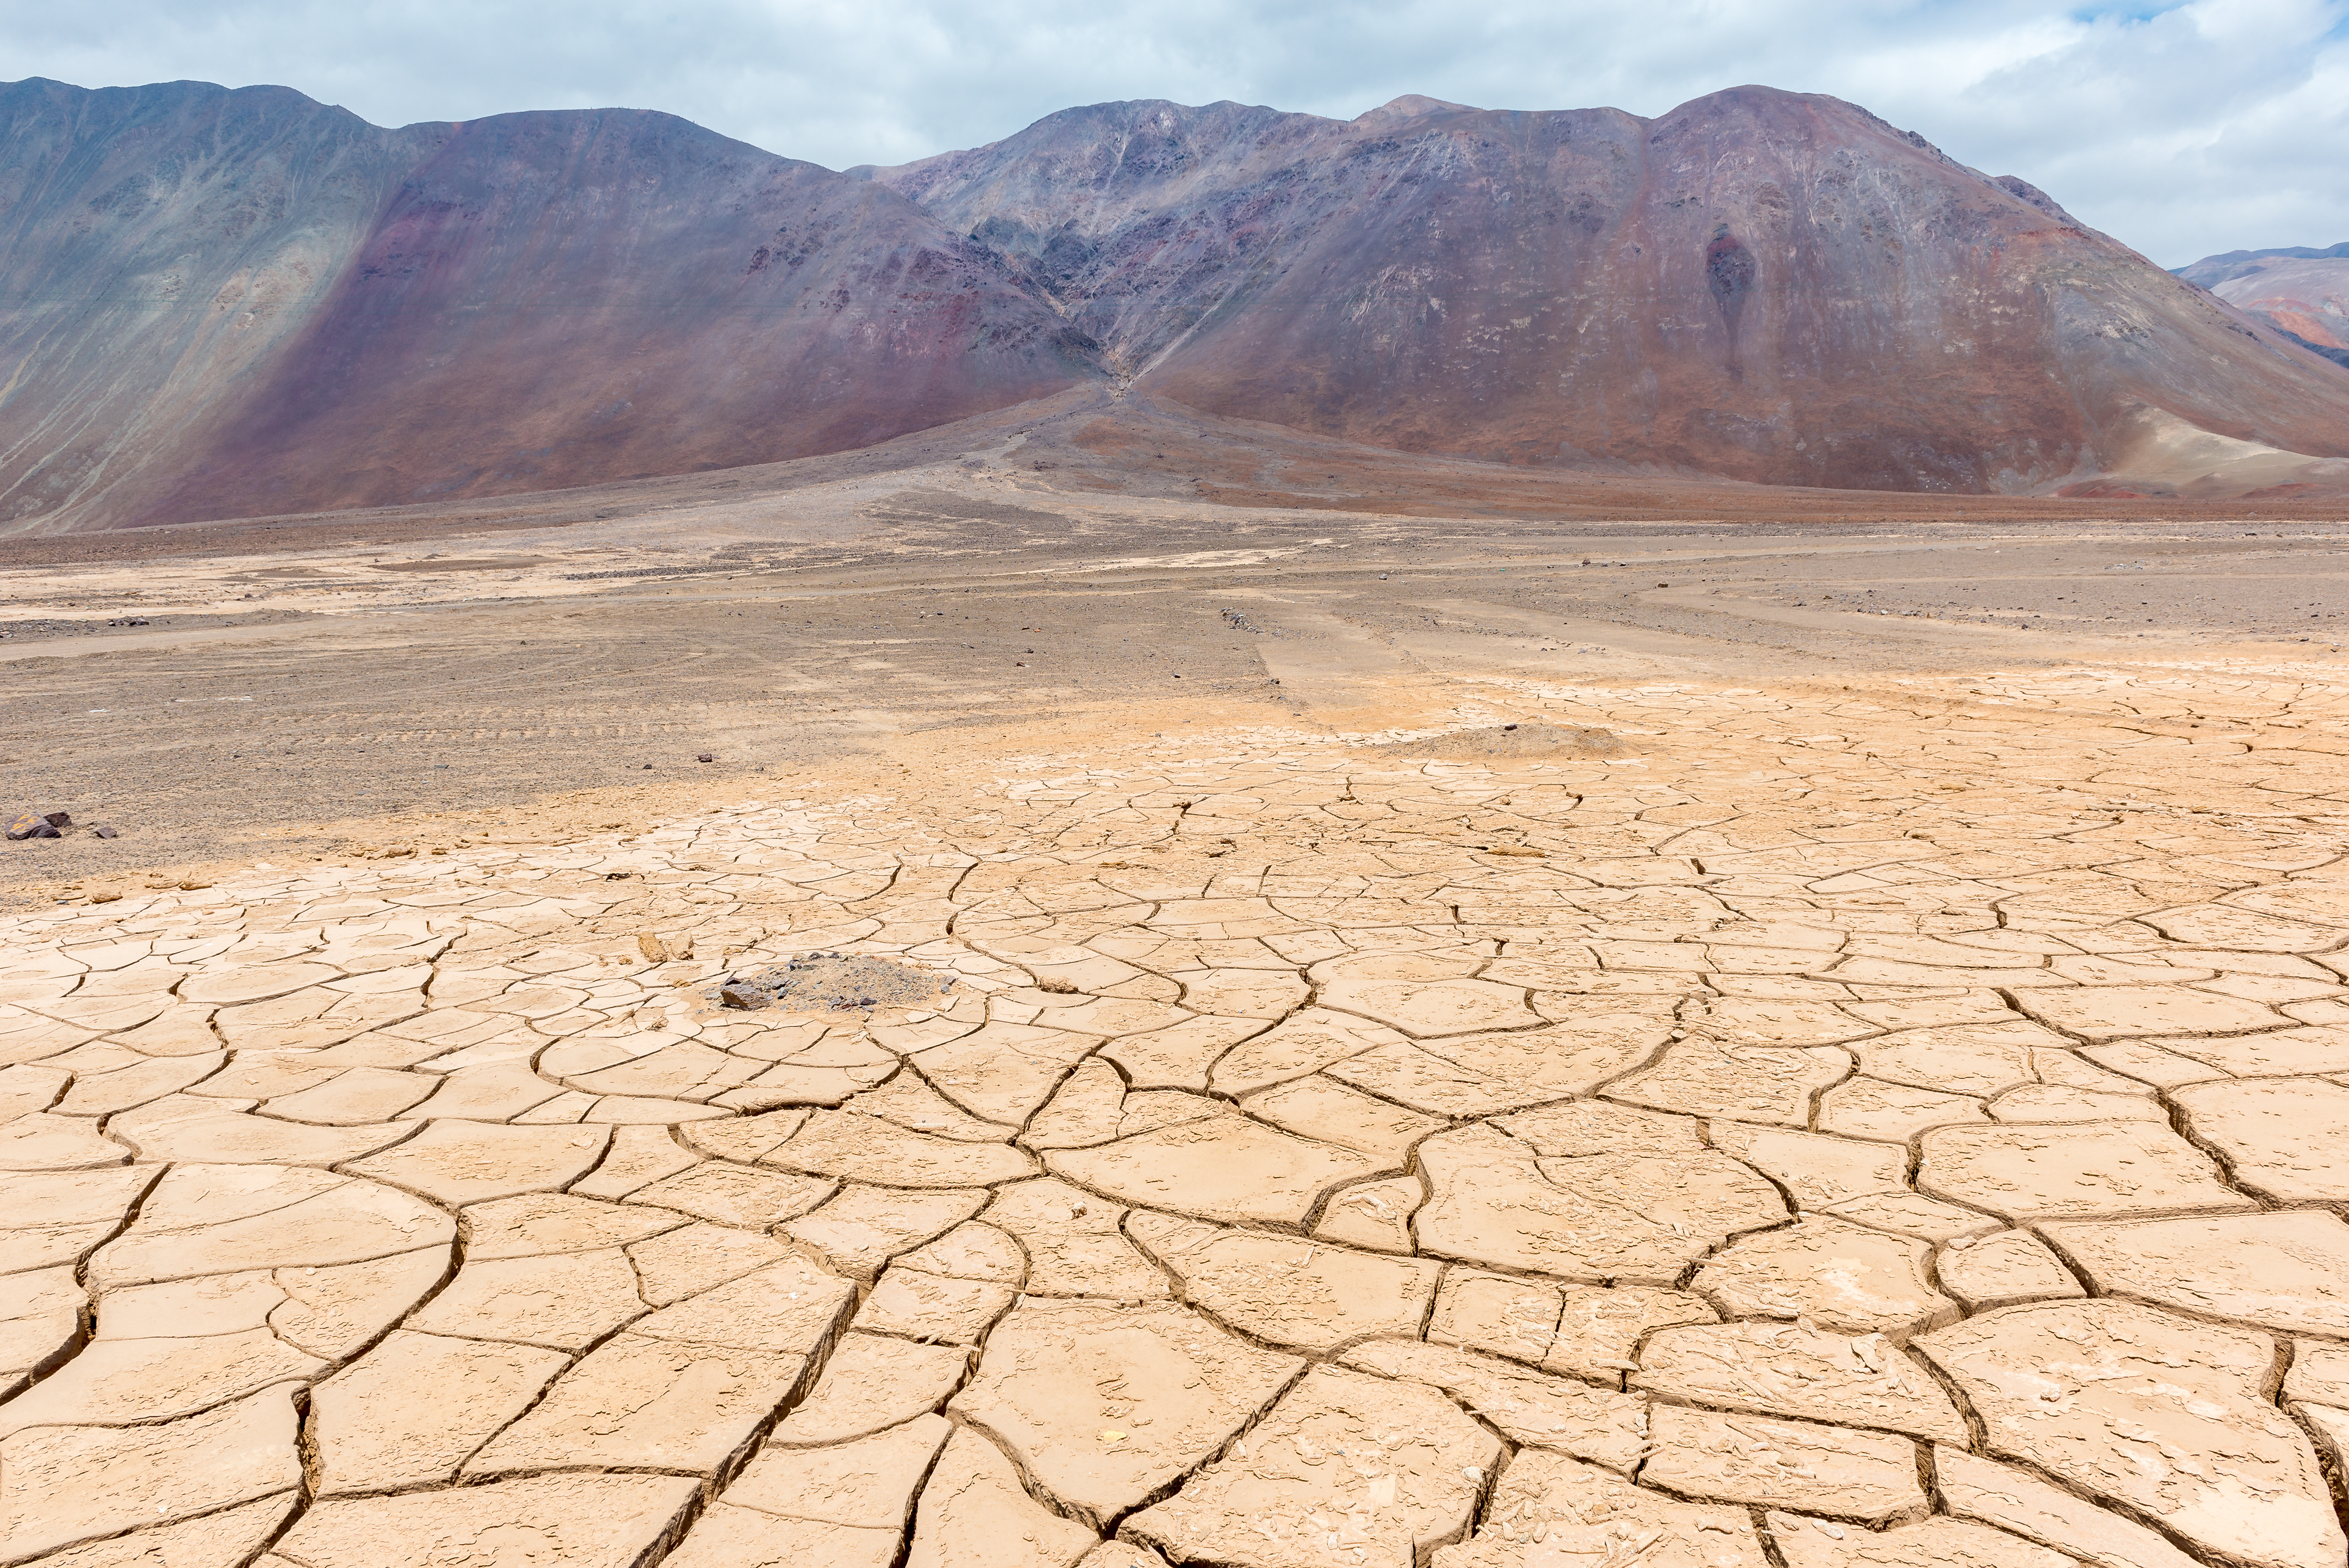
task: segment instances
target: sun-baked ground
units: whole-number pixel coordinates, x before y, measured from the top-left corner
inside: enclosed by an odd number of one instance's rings
[[[2265,528],[1785,534],[1699,523],[1568,531],[1264,515],[1217,553],[1166,519],[1065,508],[1090,533],[924,498],[899,480],[824,514],[682,544],[667,578],[623,536],[399,550],[85,567],[47,580],[62,602],[139,591],[222,622],[29,633],[12,686],[71,720],[11,719],[26,805],[88,778],[124,835],[5,844],[16,905],[0,917],[1,1563],[65,1567],[1131,1568],[1148,1563],[1507,1568],[2337,1568],[2349,1399],[2349,668],[2321,628],[2331,542]],[[860,560],[790,555],[789,530],[850,529]]]
[[[1759,683],[1779,692],[1897,691],[1906,676],[2137,660],[2338,662],[2349,603],[2349,524],[2300,502],[2300,512],[1818,492],[1423,459],[1129,405],[999,418],[828,459],[471,506],[0,544],[0,806],[59,810],[119,831],[0,854],[0,898],[41,901],[160,869],[453,844],[485,833],[538,839],[690,810],[717,780],[949,771],[976,750],[1062,748],[1234,723],[1364,731],[1425,717],[1416,691],[1463,691],[1487,678]]]

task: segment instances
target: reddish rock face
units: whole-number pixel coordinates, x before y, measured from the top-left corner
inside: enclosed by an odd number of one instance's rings
[[[2179,275],[2211,290],[2216,295],[2349,369],[2349,242],[2321,251],[2303,248],[2238,253],[2207,258],[2179,272]]]
[[[527,114],[387,132],[279,89],[235,93],[190,85],[98,94],[34,82],[0,89],[0,144],[15,189],[0,189],[7,238],[0,257],[0,357],[18,377],[0,416],[0,527],[99,526],[465,498],[750,463],[854,447],[1050,392],[1095,375],[1066,325],[994,258],[882,187],[733,142],[672,117],[626,110]]]
[[[2349,451],[2349,383],[2296,346],[2077,223],[2021,180],[1988,180],[1847,103],[1750,87],[1702,98],[1651,122],[1613,110],[1505,114],[1408,99],[1348,124],[1236,106],[1110,105],[1064,112],[997,145],[874,174],[1021,261],[1102,345],[1105,362],[1155,393],[1205,408],[1386,445],[1532,462],[1603,459],[1785,483],[1967,491],[2033,489],[2102,468],[2141,405],[2221,433],[2318,456]]]

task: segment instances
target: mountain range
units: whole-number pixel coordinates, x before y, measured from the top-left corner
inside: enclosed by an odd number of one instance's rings
[[[2178,271],[2178,275],[2205,288],[2321,356],[2349,368],[2349,242],[2323,250],[2301,247],[2233,252],[2209,257]]]
[[[183,83],[92,91],[37,79],[0,86],[0,532],[33,533],[486,497],[836,452],[1075,388],[1151,397],[1361,444],[1469,459],[1846,488],[1979,493],[2233,491],[2333,473],[2349,453],[2349,377],[2302,326],[2234,308],[2230,287],[2169,275],[2019,179],[1985,177],[1850,103],[1754,87],[1723,91],[1650,120],[1612,109],[1501,113],[1411,97],[1349,121],[1230,104],[1116,103],[1061,111],[999,143],[899,166],[835,171],[767,153],[666,114],[620,109],[525,113],[386,129],[286,89]]]

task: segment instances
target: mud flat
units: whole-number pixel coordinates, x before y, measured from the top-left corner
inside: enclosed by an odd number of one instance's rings
[[[1574,518],[1218,505],[1040,475],[1009,435],[941,460],[623,517],[160,552],[10,570],[19,621],[96,623],[8,639],[7,789],[123,834],[0,846],[0,1166],[10,1199],[0,1407],[0,1562],[351,1568],[458,1563],[1513,1565],[2337,1565],[2349,1398],[2349,773],[2337,526],[2309,517]]]

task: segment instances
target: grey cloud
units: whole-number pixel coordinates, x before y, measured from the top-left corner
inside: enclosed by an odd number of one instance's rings
[[[1491,0],[1477,8],[1426,0],[1350,6],[1318,0],[1037,0],[1019,5],[925,0],[675,0],[660,8],[606,0],[221,0],[195,6],[156,0],[0,0],[0,77],[42,75],[92,87],[189,77],[243,85],[280,82],[388,125],[530,108],[617,104],[668,110],[778,152],[833,166],[895,161],[997,139],[1058,108],[1113,98],[1235,99],[1346,118],[1408,91],[1494,108],[1618,107],[1651,116],[1702,93],[1751,81],[1857,100],[1986,172],[2022,174],[2085,218],[2170,266],[2237,245],[2330,243],[2349,237],[2349,184],[2339,178],[2339,148],[2349,144],[2349,0],[2215,0],[2081,7],[2023,0]]]

